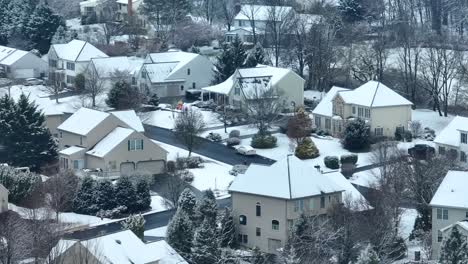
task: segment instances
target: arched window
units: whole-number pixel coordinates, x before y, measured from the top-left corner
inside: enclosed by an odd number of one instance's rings
[[[247,223],[247,217],[244,215],[240,215],[239,218],[239,224],[244,225],[248,224]]]
[[[279,230],[279,221],[277,220],[272,220],[272,229],[275,230]]]
[[[259,202],[257,202],[256,205],[256,216],[261,216],[261,206]]]

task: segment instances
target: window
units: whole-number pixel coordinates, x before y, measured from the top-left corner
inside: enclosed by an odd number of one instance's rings
[[[233,37],[231,35],[227,35],[226,37],[226,41],[228,42],[232,42]]]
[[[356,114],[356,108],[354,105],[352,108],[352,113],[353,115]]]
[[[442,242],[443,238],[442,233],[439,229],[438,231],[437,242]]]
[[[465,152],[461,151],[460,152],[460,161],[463,162],[467,162],[467,157]]]
[[[438,208],[437,211],[437,219],[449,220],[448,219],[448,209],[444,209]]]
[[[244,215],[240,215],[239,218],[239,224],[242,225],[246,225],[247,223],[247,217]]]
[[[73,168],[77,170],[79,169],[79,161],[77,160],[73,160]]]
[[[187,75],[190,75],[191,74],[191,70],[189,69],[187,69]]]
[[[315,206],[314,205],[314,200],[312,197],[309,201],[309,210],[314,210]]]
[[[338,122],[338,132],[341,132],[342,131],[342,127],[341,122]]]
[[[302,212],[304,207],[304,201],[302,200],[297,200],[295,201],[294,202],[294,212],[298,212],[298,211]]]
[[[242,243],[242,234],[238,234],[238,242],[241,243]]]
[[[66,64],[67,70],[71,70],[74,71],[75,69],[75,64],[73,63],[67,62]]]
[[[365,109],[365,118],[370,118],[370,109]]]
[[[445,209],[443,211],[443,220],[448,220],[448,211],[449,210]]]
[[[243,243],[248,243],[248,235],[243,235]]]
[[[465,214],[465,218],[468,219],[468,210]]]
[[[146,77],[146,71],[143,70],[141,73],[141,77],[144,78]]]
[[[325,198],[323,195],[320,199],[320,208],[325,208]]]
[[[116,161],[109,161],[109,169],[112,171],[116,171],[117,169],[117,165]]]
[[[256,216],[261,216],[261,206],[259,202],[257,202],[256,205]]]
[[[63,133],[61,131],[60,133],[60,138],[64,137],[63,136]]]
[[[139,150],[143,150],[143,139],[130,139],[132,140],[128,140],[128,150],[131,151]]]
[[[279,230],[279,221],[277,220],[272,220],[272,229],[275,230]]]
[[[445,155],[446,154],[445,147],[443,147],[439,146],[439,154],[441,155]]]
[[[320,128],[321,126],[321,118],[317,116],[316,118],[315,116],[315,124],[317,128]]]
[[[7,66],[6,67],[6,71],[7,73],[11,73],[11,67]]]
[[[80,144],[82,147],[83,143],[83,138],[84,137],[80,136]]]
[[[375,136],[383,136],[383,128],[375,128],[374,132]]]
[[[256,236],[259,237],[261,236],[261,228],[257,227],[256,230]]]
[[[194,81],[192,84],[192,88],[195,89],[196,89],[196,83]]]
[[[467,138],[468,140],[467,136],[467,133],[461,133],[461,143],[466,144],[467,144]]]
[[[184,89],[184,85],[181,85],[180,88],[182,92]]]
[[[235,95],[240,95],[240,89],[237,85],[235,88],[235,92],[234,90]]]
[[[238,24],[241,28],[243,26],[243,22],[244,21],[240,20],[239,19]]]
[[[325,129],[331,129],[331,120],[327,118],[326,120],[325,118]]]
[[[363,115],[363,108],[360,108],[359,106],[358,111],[358,117],[362,117]]]
[[[66,78],[67,83],[70,84],[74,83],[74,77],[72,76],[67,75]]]

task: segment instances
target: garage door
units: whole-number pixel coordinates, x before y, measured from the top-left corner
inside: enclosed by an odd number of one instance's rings
[[[144,173],[151,174],[151,175],[164,173],[165,169],[165,165],[164,161],[160,160],[155,160],[157,161],[141,161],[137,163],[137,170]]]
[[[129,175],[133,173],[135,169],[135,166],[133,162],[123,162],[125,163],[121,163],[120,168],[121,175]]]

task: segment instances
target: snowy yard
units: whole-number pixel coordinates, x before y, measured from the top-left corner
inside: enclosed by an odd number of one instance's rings
[[[174,122],[180,112],[176,110],[172,111],[168,109],[164,109],[162,110],[158,110],[144,113],[140,113],[139,115],[143,123],[169,129],[174,129]],[[207,128],[221,126],[224,124],[218,119],[218,114],[211,111],[200,110],[204,118],[205,126]]]
[[[144,236],[159,237],[166,237],[166,234],[167,226],[163,226],[158,228],[147,230],[144,232]]]

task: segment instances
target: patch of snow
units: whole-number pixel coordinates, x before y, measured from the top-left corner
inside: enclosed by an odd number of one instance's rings
[[[438,112],[427,109],[417,109],[412,111],[412,120],[421,122],[422,126],[422,128],[428,127],[434,130],[435,130],[437,136],[453,119],[455,117],[450,115],[447,117],[443,117],[439,116]]]
[[[174,122],[177,117],[180,113],[180,111],[176,110],[173,111],[163,110],[150,111],[152,112],[140,113],[139,115],[143,123],[160,127],[170,129],[174,129]],[[224,124],[218,119],[219,115],[217,113],[210,111],[199,110],[203,116],[205,124],[205,127],[209,128],[210,127],[222,126]],[[190,106],[197,109],[199,109],[194,106]]]
[[[170,208],[167,208],[166,204],[167,204],[166,200],[162,197],[158,195],[152,195],[151,198],[151,212],[159,212],[168,210]]]
[[[353,175],[349,180],[354,184],[356,184],[362,186],[369,187],[374,186],[379,178],[381,173],[380,168],[373,168],[375,169],[367,170],[355,173]]]
[[[305,91],[304,92],[304,98],[305,98],[309,100],[317,101],[321,101],[321,100],[325,95],[324,93],[316,90],[307,90]]]
[[[76,134],[85,136],[93,129],[106,119],[110,115],[107,113],[86,108],[81,108],[75,113],[71,116],[58,127],[58,129],[62,130]]]
[[[332,107],[333,109],[333,99],[339,91],[347,91],[348,89],[335,86],[333,86],[327,93],[320,102],[315,108],[312,113],[324,116],[331,117],[333,114]]]
[[[418,213],[416,209],[409,209],[401,208],[403,211],[400,221],[400,229],[399,229],[401,237],[406,240],[408,239],[414,227],[415,220],[418,215]]]
[[[145,236],[160,237],[166,237],[167,226],[163,226],[163,227],[156,228],[154,229],[146,230],[144,233]]]
[[[445,207],[468,208],[468,171],[449,171],[443,180],[432,199],[430,203],[431,206]]]

